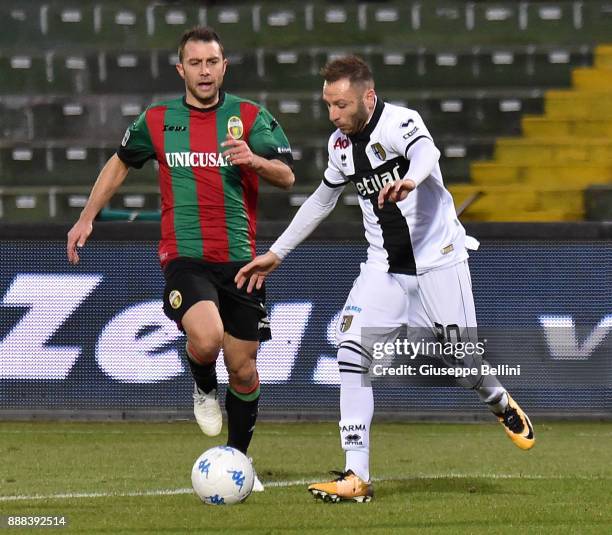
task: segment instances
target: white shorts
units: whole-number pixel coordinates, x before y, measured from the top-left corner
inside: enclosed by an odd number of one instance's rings
[[[461,331],[461,342],[472,341],[476,334],[476,318],[469,269],[467,260],[449,267],[432,270],[424,274],[415,276],[384,272],[366,264],[361,264],[361,272],[355,281],[337,325],[337,344],[350,340],[370,350],[373,343],[393,341],[404,327],[428,329],[434,336],[453,340],[456,329]]]

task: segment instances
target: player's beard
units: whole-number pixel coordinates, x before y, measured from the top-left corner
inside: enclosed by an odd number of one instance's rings
[[[187,87],[193,98],[197,100],[202,106],[207,107],[211,106],[215,104],[218,98],[219,94],[219,90],[221,83],[218,81],[214,81],[209,89],[204,92],[198,87],[198,81],[188,84]]]
[[[360,101],[357,107],[355,114],[353,115],[352,126],[351,130],[348,135],[354,135],[362,131],[365,127],[367,123],[369,117],[369,113],[365,104],[363,101]]]

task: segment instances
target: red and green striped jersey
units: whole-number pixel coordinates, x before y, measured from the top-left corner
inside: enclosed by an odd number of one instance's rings
[[[129,166],[139,168],[150,158],[156,159],[159,166],[159,183],[161,195],[161,240],[159,246],[159,257],[162,265],[177,257],[199,258],[209,262],[220,263],[251,260],[255,254],[256,214],[259,176],[251,169],[232,165],[223,158],[221,145],[229,132],[232,137],[245,140],[255,154],[270,159],[279,159],[291,165],[292,159],[290,145],[281,127],[268,111],[256,103],[222,92],[218,104],[212,108],[200,109],[187,104],[184,97],[151,105],[127,130],[117,154],[120,159]]]

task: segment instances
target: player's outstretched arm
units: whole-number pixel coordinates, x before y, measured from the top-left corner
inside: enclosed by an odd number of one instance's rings
[[[418,187],[421,182],[428,178],[438,162],[440,156],[440,152],[436,147],[431,139],[424,136],[419,139],[408,148],[406,155],[410,162],[406,177],[410,177],[387,184],[379,193],[378,200],[378,207],[382,208],[385,201],[397,203],[405,199],[411,191]]]
[[[229,164],[249,167],[255,171],[258,175],[269,183],[277,187],[284,189],[288,189],[292,187],[295,181],[294,173],[289,166],[283,162],[277,159],[267,159],[253,153],[248,144],[243,140],[237,140],[232,138],[228,135],[226,140],[221,144],[225,149],[223,155]]]
[[[67,253],[68,259],[71,264],[76,264],[80,261],[77,249],[84,246],[93,229],[93,222],[96,216],[99,212],[108,202],[121,185],[128,173],[128,167],[115,153],[107,162],[101,171],[93,187],[88,200],[78,220],[67,234]]]
[[[409,179],[401,179],[403,180],[398,180],[392,183],[387,183],[379,193],[378,200],[378,207],[382,208],[386,200],[395,203],[404,200],[412,190],[416,188],[415,182]]]
[[[273,271],[281,264],[282,260],[273,251],[269,251],[262,255],[258,256],[249,263],[240,269],[234,279],[238,288],[242,288],[248,279],[247,293],[251,293],[254,288],[261,289],[267,275]]]

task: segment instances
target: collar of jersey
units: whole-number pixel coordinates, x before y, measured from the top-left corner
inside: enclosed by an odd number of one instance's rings
[[[384,106],[384,102],[378,95],[374,111],[370,120],[366,125],[364,129],[356,134],[348,136],[352,143],[359,141],[365,141],[369,140],[371,134],[375,128],[382,114]]]
[[[186,96],[183,96],[182,101],[184,106],[191,110],[192,110],[204,113],[215,111],[224,104],[225,96],[225,92],[221,91],[219,93],[219,99],[217,103],[213,106],[208,108],[201,108],[191,105],[186,102]]]

